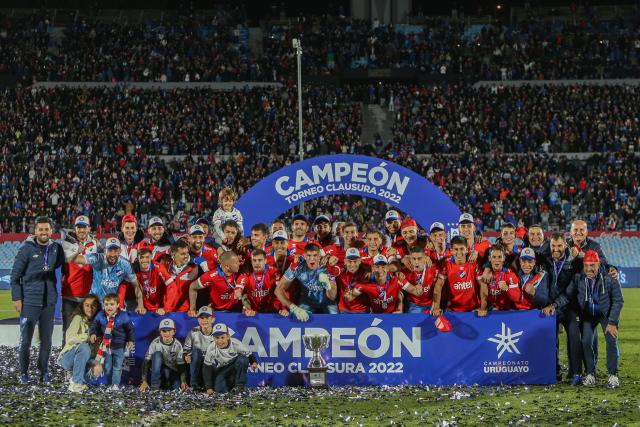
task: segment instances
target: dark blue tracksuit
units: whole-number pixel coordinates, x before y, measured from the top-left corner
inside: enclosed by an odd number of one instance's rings
[[[22,301],[22,310],[20,314],[20,332],[19,355],[21,374],[28,375],[31,342],[36,324],[38,325],[41,344],[39,349],[38,368],[42,374],[47,372],[51,349],[55,310],[58,292],[56,287],[57,279],[54,271],[65,263],[64,253],[60,244],[51,240],[45,245],[39,245],[32,235],[26,240],[16,256],[10,278],[12,298],[13,301]]]

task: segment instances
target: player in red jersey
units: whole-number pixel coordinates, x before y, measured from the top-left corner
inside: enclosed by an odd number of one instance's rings
[[[522,248],[520,253],[519,270],[520,287],[522,291],[522,297],[520,301],[515,304],[516,308],[526,310],[537,308],[541,309],[549,305],[549,276],[544,268],[536,269],[536,252],[532,247]]]
[[[330,218],[325,215],[319,215],[314,222],[314,229],[316,233],[316,237],[315,238],[320,245],[324,252],[323,257],[324,255],[335,256],[339,261],[344,260],[345,251],[345,243],[343,239],[338,236],[334,236],[332,232]]]
[[[422,287],[413,285],[404,280],[399,279],[389,273],[389,261],[382,255],[378,255],[374,258],[373,269],[373,274],[368,283],[357,283],[352,293],[353,297],[357,297],[362,294],[369,296],[371,311],[373,313],[390,313],[399,314],[403,312],[403,303],[404,297],[403,290],[418,295],[422,295]],[[347,301],[352,298],[347,295],[345,298]]]
[[[447,248],[446,241],[446,232],[444,224],[440,222],[435,222],[430,226],[429,233],[429,237],[432,244],[428,246],[426,252],[432,263],[439,266],[441,268],[446,261],[451,257],[451,251]]]
[[[516,308],[515,304],[519,303],[522,297],[518,276],[509,268],[505,266],[505,250],[501,245],[497,244],[491,247],[489,251],[489,262],[490,260],[492,278],[486,286],[487,298],[486,298],[488,307],[497,310],[511,310]]]
[[[336,283],[338,287],[339,297],[338,308],[341,313],[368,313],[370,310],[369,298],[364,294],[356,296],[352,294],[357,283],[363,283],[367,281],[371,274],[371,269],[369,265],[362,263],[360,252],[355,248],[349,248],[346,252],[344,263],[345,267],[336,278]]]
[[[219,257],[220,265],[217,269],[206,273],[192,283],[189,292],[189,298],[190,306],[188,314],[192,317],[196,317],[196,302],[199,289],[208,289],[211,308],[218,311],[239,311],[241,306],[240,301],[235,298],[235,291],[240,263],[238,255],[231,251],[226,251]]]
[[[304,252],[304,248],[308,240],[307,235],[309,228],[310,224],[309,220],[305,215],[301,214],[296,214],[293,218],[291,229],[291,234],[289,242],[289,247],[292,255],[302,255]]]
[[[164,308],[165,312],[186,312],[189,308],[189,290],[191,285],[197,278],[200,272],[196,264],[190,262],[189,249],[188,243],[181,239],[172,244],[170,251],[171,261],[167,265],[163,262],[157,262],[156,267],[161,279],[165,286],[164,294]]]
[[[419,246],[426,252],[428,240],[425,236],[418,236],[418,227],[416,221],[411,218],[405,218],[401,224],[401,228],[402,240],[396,242],[393,246],[398,252],[397,257],[401,260],[402,268],[411,269],[411,265],[409,256],[411,249],[415,246]],[[426,262],[431,265],[430,259]]]
[[[458,228],[461,236],[465,238],[467,243],[468,257],[468,261],[473,262],[477,261],[480,266],[485,262],[488,250],[491,246],[491,243],[487,240],[478,241],[478,237],[476,235],[476,229],[473,216],[468,213],[464,213],[459,217]]]
[[[144,247],[149,248],[152,252],[154,262],[157,262],[163,257],[170,254],[172,239],[166,231],[163,220],[158,217],[152,217],[149,221],[147,229],[149,235],[138,244],[138,249]]]
[[[138,249],[139,243],[143,241],[145,237],[143,231],[138,228],[138,222],[135,216],[131,214],[127,214],[122,217],[121,224],[121,231],[118,237],[121,243],[121,256],[127,258],[131,264],[137,259]]]
[[[433,304],[431,312],[434,316],[438,316],[442,313],[441,304],[443,298],[447,300],[447,308],[452,311],[461,312],[466,312],[478,310],[481,302],[479,288],[480,286],[477,280],[477,263],[467,261],[467,246],[466,239],[461,236],[454,236],[451,241],[451,247],[453,255],[453,259],[446,262],[443,267],[442,272],[446,279],[447,287],[437,283],[434,292]],[[478,311],[480,315],[486,315],[486,309],[482,312]]]
[[[293,251],[288,248],[289,239],[286,231],[281,230],[274,232],[271,243],[271,250],[267,254],[266,263],[275,269],[277,274],[277,281],[281,278],[284,273],[295,260],[296,256],[292,254]]]
[[[66,262],[62,267],[61,282],[62,309],[63,331],[63,347],[65,343],[65,334],[73,316],[73,313],[77,306],[90,294],[93,278],[93,270],[91,266],[87,264],[82,265],[70,262]],[[84,249],[79,255],[94,254],[102,251],[98,241],[93,238],[90,234],[90,222],[87,216],[82,215],[77,217],[74,222],[74,232],[68,233],[61,232],[61,242],[66,258],[70,258],[76,255],[80,245],[83,245]]]
[[[416,246],[411,249],[410,258],[412,270],[404,273],[406,279],[409,283],[422,287],[422,292],[420,296],[413,293],[407,293],[407,299],[408,313],[419,313],[432,310],[434,288],[437,286],[441,287],[444,282],[444,278],[435,264],[428,267],[427,256],[420,246]]]
[[[218,255],[217,251],[211,246],[205,243],[205,231],[201,225],[196,224],[190,227],[190,231],[188,239],[191,259],[192,262],[199,266],[204,273],[215,269],[218,265],[217,259]]]
[[[271,267],[266,264],[266,253],[261,249],[254,249],[251,256],[252,271],[239,276],[236,286],[234,297],[242,302],[243,309],[243,313],[248,316],[255,316],[256,313],[269,313],[281,311],[281,305],[279,301],[275,296],[275,288],[277,284],[277,270]]]
[[[147,248],[143,248],[138,252],[137,261],[133,265],[136,276],[142,288],[144,308],[149,311],[153,311],[160,315],[165,315],[164,302],[165,286],[159,274],[159,269],[152,261],[152,252]]]
[[[383,245],[384,236],[379,230],[371,230],[366,233],[366,245],[361,250],[361,262],[370,266],[373,266],[373,259],[377,254],[381,254],[391,261],[397,253],[396,249],[389,247]]]

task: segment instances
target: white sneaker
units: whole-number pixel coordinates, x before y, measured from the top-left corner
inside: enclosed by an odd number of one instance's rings
[[[108,387],[108,391],[118,391],[120,390],[120,386],[115,384],[112,385]]]
[[[585,376],[583,380],[583,385],[587,386],[591,386],[595,385],[595,379],[594,375],[590,374],[589,374]]]
[[[620,386],[620,382],[618,377],[615,375],[609,375],[608,382],[608,386],[611,388],[616,388]]]
[[[73,393],[80,393],[86,390],[89,387],[85,384],[81,384],[71,383],[69,386],[69,391],[71,391]]]

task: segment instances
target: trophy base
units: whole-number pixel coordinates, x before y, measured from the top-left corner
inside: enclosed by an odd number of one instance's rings
[[[329,388],[326,382],[326,378],[327,368],[308,368],[309,376],[309,386],[312,388]]]

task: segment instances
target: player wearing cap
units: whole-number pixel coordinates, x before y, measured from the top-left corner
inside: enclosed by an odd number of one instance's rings
[[[584,257],[585,251],[592,250],[598,253],[599,259],[599,264],[612,278],[617,279],[618,277],[618,273],[617,268],[609,264],[603,250],[598,242],[588,237],[587,223],[583,220],[577,219],[571,222],[570,235],[567,244],[570,249],[572,257]]]
[[[442,287],[444,281],[444,277],[440,272],[436,264],[429,266],[427,260],[427,256],[422,248],[416,246],[412,248],[409,256],[412,269],[409,271],[405,270],[403,273],[408,282],[423,288],[420,296],[413,293],[407,293],[407,304],[409,313],[419,313],[431,310],[433,303],[433,294],[436,286]]]
[[[173,320],[168,318],[161,320],[159,327],[160,336],[155,338],[151,343],[148,348],[143,361],[142,372],[142,382],[140,386],[141,391],[165,389],[179,389],[183,391],[188,390],[186,371],[183,355],[183,349],[182,345],[175,337],[175,324]]]
[[[251,256],[252,271],[239,276],[236,286],[234,296],[237,300],[241,300],[243,308],[243,313],[248,316],[255,316],[256,313],[267,313],[280,311],[281,305],[275,296],[275,289],[277,284],[278,274],[277,270],[266,264],[266,253],[260,249],[254,249]],[[288,315],[288,313],[282,313],[281,314]]]
[[[580,308],[580,315],[582,326],[582,347],[585,359],[586,373],[583,383],[590,386],[595,384],[595,379],[597,359],[597,329],[599,324],[602,328],[606,343],[606,354],[607,370],[609,375],[608,386],[614,388],[619,386],[618,370],[619,366],[618,331],[619,319],[624,302],[620,282],[602,271],[600,264],[601,260],[599,254],[594,250],[587,250],[583,257],[584,271],[575,275],[566,293],[566,298],[561,299],[560,305],[567,304],[572,299],[576,299]]]
[[[153,261],[156,262],[161,258],[169,254],[173,240],[171,236],[166,231],[164,223],[159,217],[152,217],[150,220],[147,229],[149,235],[138,244],[138,248],[147,247],[152,251],[153,257]]]
[[[308,218],[302,214],[298,214],[293,217],[292,225],[291,229],[292,231],[289,242],[289,246],[292,256],[296,254],[301,255],[304,251],[304,247],[308,241],[307,234],[309,230],[310,223]]]
[[[196,224],[190,227],[188,240],[189,242],[189,250],[192,262],[199,266],[202,271],[205,272],[215,269],[218,264],[217,260],[218,254],[216,250],[211,246],[205,243],[205,239],[206,233],[203,227],[198,224]]]
[[[192,283],[196,280],[201,273],[197,265],[190,261],[189,246],[186,241],[180,239],[173,244],[170,249],[170,260],[168,264],[163,262],[157,263],[156,266],[161,279],[165,286],[164,307],[165,312],[185,312],[189,309],[190,287]]]
[[[478,261],[479,266],[483,264],[486,258],[488,249],[491,247],[491,242],[484,240],[479,241],[479,237],[476,234],[476,229],[473,216],[468,213],[463,213],[459,218],[458,229],[461,236],[464,237],[467,243],[468,255],[468,260],[471,262]]]
[[[357,248],[349,248],[346,252],[344,261],[345,267],[336,278],[336,283],[338,287],[339,298],[338,307],[341,313],[366,313],[370,312],[370,308],[369,299],[366,294],[361,294],[357,296],[353,295],[356,284],[365,282],[371,274],[371,269],[369,265],[362,263],[361,255]]]
[[[279,230],[273,233],[271,244],[271,249],[267,253],[267,259],[266,261],[268,265],[276,269],[277,273],[277,281],[279,279],[294,261],[293,249],[288,249],[289,242],[287,233],[283,230]]]
[[[446,244],[446,232],[444,224],[440,222],[435,222],[430,226],[429,233],[429,238],[433,246],[426,250],[427,255],[433,264],[438,265],[442,265],[448,259],[451,257],[451,253]]]
[[[85,297],[89,295],[93,279],[93,274],[91,266],[87,265],[80,265],[70,262],[66,262],[63,266],[61,272],[61,283],[63,334],[63,340],[62,345],[65,346],[65,339],[66,331],[70,323],[74,311]],[[72,257],[77,253],[79,245],[83,245],[84,249],[81,255],[94,254],[102,251],[99,242],[92,237],[90,233],[90,222],[87,216],[82,215],[77,217],[74,222],[74,232],[66,233],[61,230],[61,244],[67,259]]]
[[[520,253],[519,264],[519,277],[522,294],[522,298],[520,302],[516,303],[516,308],[522,309],[543,308],[550,304],[548,274],[544,269],[538,269],[536,265],[536,254],[533,248],[528,247],[522,249]]]
[[[411,268],[409,256],[411,249],[416,246],[421,247],[426,253],[428,242],[426,236],[418,236],[418,226],[415,220],[411,218],[405,218],[401,224],[401,229],[402,239],[396,242],[393,246],[398,252],[397,256],[401,261],[402,267],[409,269]],[[431,260],[427,257],[427,262],[430,267],[431,264]]]
[[[331,224],[329,217],[325,215],[319,215],[314,222],[314,229],[316,233],[316,241],[319,243],[323,250],[325,255],[336,258],[338,260],[343,260],[344,258],[345,241],[340,237],[336,236],[332,233]]]
[[[451,241],[452,260],[447,261],[444,265],[442,272],[446,280],[446,287],[437,283],[434,292],[432,311],[432,315],[439,316],[442,312],[442,301],[446,299],[447,305],[443,306],[451,311],[462,312],[467,312],[478,310],[481,304],[480,297],[479,286],[476,275],[477,263],[468,261],[467,256],[468,246],[466,240],[463,236],[454,236]],[[479,315],[486,315],[486,309],[479,311]]]
[[[401,217],[399,213],[395,210],[388,210],[385,215],[385,237],[386,239],[385,246],[390,247],[394,244],[402,239],[401,230],[400,232],[401,222]]]
[[[214,391],[218,393],[225,393],[235,388],[241,392],[245,387],[247,379],[247,371],[250,366],[254,371],[257,367],[257,361],[253,354],[242,342],[235,338],[231,338],[228,327],[222,323],[218,323],[213,327],[214,341],[207,349],[204,361],[203,371],[205,383],[208,395],[212,395]]]
[[[125,280],[130,282],[134,287],[137,300],[136,312],[143,315],[146,311],[143,304],[142,289],[138,281],[128,260],[121,256],[121,248],[120,241],[116,238],[110,238],[106,240],[105,249],[105,253],[95,253],[83,255],[84,247],[80,245],[75,255],[69,258],[69,262],[73,262],[82,265],[89,265],[93,270],[92,284],[90,293],[96,295],[100,299],[101,303],[106,295],[112,293],[117,293],[121,285]]]
[[[189,291],[189,301],[190,303],[188,315],[192,317],[196,315],[196,307],[198,292],[201,289],[208,289],[211,308],[217,311],[239,311],[241,305],[239,300],[235,298],[235,292],[240,264],[238,256],[234,252],[228,251],[219,256],[220,265],[217,269],[206,273],[201,276],[191,284]]]
[[[197,313],[197,318],[199,326],[193,328],[185,338],[184,346],[185,362],[189,364],[190,380],[190,385],[192,389],[200,389],[203,385],[202,371],[204,360],[204,356],[208,347],[213,341],[213,323],[215,319],[212,309],[208,306],[202,306]]]
[[[373,273],[367,282],[356,284],[352,292],[353,297],[357,297],[363,294],[368,296],[370,303],[370,308],[372,313],[391,313],[398,314],[403,312],[403,303],[404,297],[403,290],[421,296],[423,288],[420,286],[415,286],[404,280],[394,276],[389,273],[389,262],[384,256],[379,254],[374,259],[372,269]],[[345,296],[348,301],[352,296]]]
[[[481,293],[486,295],[487,307],[496,310],[512,310],[516,308],[516,304],[520,303],[522,296],[522,292],[520,288],[518,276],[509,268],[505,264],[506,256],[504,246],[496,244],[489,249],[489,260],[491,268],[491,279],[487,284],[481,283]]]
[[[211,234],[211,228],[209,220],[205,218],[199,218],[194,221],[194,225],[200,225],[204,231],[204,243],[212,247],[213,248],[217,248],[217,244],[214,238]]]
[[[159,270],[152,261],[152,252],[147,248],[143,248],[139,251],[137,260],[132,265],[138,281],[142,287],[143,303],[146,310],[155,312],[161,315],[165,314],[164,307],[164,301],[165,287],[159,274]],[[121,286],[119,292],[121,300],[124,296],[122,290],[125,286]]]
[[[280,302],[300,321],[308,321],[310,312],[330,314],[337,314],[337,306],[335,302],[337,294],[337,288],[334,280],[330,277],[329,268],[321,265],[321,248],[314,243],[308,243],[305,247],[304,260],[288,269],[278,283],[275,293]],[[300,283],[300,300],[298,306],[292,302],[286,292],[295,279]],[[340,272],[334,271],[333,278]]]

